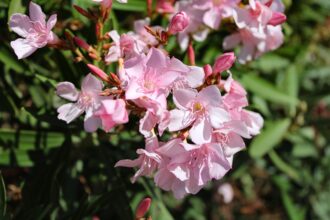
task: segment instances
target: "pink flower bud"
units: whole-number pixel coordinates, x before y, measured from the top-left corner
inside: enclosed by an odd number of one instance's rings
[[[225,53],[217,58],[213,67],[213,72],[216,73],[220,73],[231,68],[231,67],[235,61],[236,58],[233,52],[227,52],[229,53]]]
[[[109,76],[103,71],[97,67],[91,64],[87,64],[88,67],[93,74],[98,77],[104,81],[109,82]]]
[[[211,66],[208,64],[204,66],[203,69],[205,74],[205,78],[210,77],[208,76],[212,75],[213,71]]]
[[[273,12],[272,17],[269,21],[268,24],[271,25],[275,26],[283,23],[286,21],[286,15],[282,13],[278,12]]]
[[[169,25],[168,32],[171,34],[175,34],[184,30],[189,24],[189,18],[185,12],[181,11],[174,15]]]
[[[138,219],[144,217],[144,216],[149,209],[151,204],[151,198],[146,198],[142,200],[139,204],[136,210],[136,214],[135,215],[136,219]]]
[[[87,51],[88,51],[90,47],[91,46],[87,43],[82,39],[78,37],[74,37],[73,39],[76,45],[81,48]]]

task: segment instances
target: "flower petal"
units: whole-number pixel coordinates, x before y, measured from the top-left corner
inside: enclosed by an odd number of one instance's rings
[[[210,122],[204,117],[203,117],[199,119],[201,120],[197,120],[193,125],[189,132],[190,137],[192,141],[196,144],[200,144],[209,143],[211,140],[212,128]]]
[[[58,83],[56,87],[56,94],[61,97],[68,100],[73,102],[77,101],[78,97],[79,97],[79,93],[75,87],[71,82],[60,82],[62,83]]]
[[[57,109],[58,115],[58,119],[66,121],[68,124],[81,115],[84,111],[84,110],[79,108],[78,105],[72,103],[68,103],[63,105]]]
[[[26,37],[29,33],[29,30],[33,29],[33,26],[31,22],[29,17],[26,15],[18,13],[16,13],[12,15],[10,19],[9,24],[10,29],[22,37]]]
[[[26,39],[18,38],[17,40],[13,41],[12,40],[10,44],[14,51],[15,53],[18,58],[18,59],[22,59],[27,57],[29,56],[38,49],[38,48],[31,46],[27,40]]]
[[[32,21],[36,22],[40,22],[43,26],[45,26],[45,22],[46,16],[43,12],[41,8],[38,4],[36,4],[31,1],[29,5],[29,17],[30,17]]]

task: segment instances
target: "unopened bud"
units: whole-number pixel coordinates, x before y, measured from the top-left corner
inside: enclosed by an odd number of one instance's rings
[[[150,207],[151,203],[151,198],[146,198],[142,200],[139,204],[136,210],[136,211],[135,215],[136,219],[143,218],[145,214],[146,214]]]
[[[203,68],[205,76],[205,78],[210,77],[208,76],[212,75],[213,71],[212,72],[212,67],[208,64],[203,67]]]
[[[74,37],[73,39],[76,45],[81,48],[87,51],[89,50],[90,46],[89,44],[82,39],[78,37]]]
[[[86,17],[90,19],[95,19],[95,16],[91,14],[91,13],[80,7],[76,5],[73,5],[73,6],[76,10],[77,12]]]
[[[98,77],[102,80],[106,82],[110,82],[109,76],[102,70],[95,66],[91,64],[87,64],[88,67],[92,73],[93,74]]]
[[[278,12],[273,12],[272,18],[269,20],[268,24],[271,25],[275,26],[283,23],[286,21],[286,15],[282,13]]]
[[[170,22],[168,29],[169,34],[175,34],[184,30],[189,24],[190,19],[189,18],[185,12],[181,11],[174,15]]]
[[[230,69],[235,61],[236,58],[233,52],[227,52],[229,53],[225,53],[217,58],[213,67],[213,72],[216,73],[220,73],[226,70]]]

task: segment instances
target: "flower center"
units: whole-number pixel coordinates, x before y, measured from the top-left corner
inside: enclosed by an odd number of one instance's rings
[[[78,103],[84,108],[86,108],[92,105],[93,104],[93,100],[92,96],[86,93],[81,93],[80,97],[79,98]]]
[[[218,6],[222,4],[223,0],[213,0],[213,4],[214,6]]]
[[[150,91],[155,90],[155,86],[154,82],[147,80],[145,82],[144,80],[144,85],[143,85],[146,90]]]
[[[198,102],[195,102],[193,105],[193,112],[198,112],[203,110],[204,108],[202,104]]]

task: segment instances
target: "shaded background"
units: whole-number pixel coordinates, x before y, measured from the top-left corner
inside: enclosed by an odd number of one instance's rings
[[[0,22],[1,28],[0,43],[0,167],[4,182],[0,182],[0,219],[76,219],[91,219],[96,216],[102,219],[132,219],[132,212],[143,197],[150,195],[153,201],[150,213],[155,220],[187,219],[198,220],[238,219],[288,219],[292,220],[311,219],[330,219],[330,87],[330,0],[285,0],[288,21],[284,24],[285,42],[280,49],[265,55],[247,65],[236,64],[232,71],[234,75],[245,87],[249,93],[250,108],[259,112],[264,116],[266,123],[261,134],[248,143],[248,148],[235,156],[233,169],[220,181],[214,181],[196,195],[187,196],[183,201],[176,201],[171,194],[163,192],[155,187],[152,179],[142,178],[134,185],[128,180],[135,170],[122,168],[112,168],[116,161],[123,158],[134,158],[136,149],[143,146],[143,137],[137,133],[137,119],[117,129],[118,133],[105,133],[101,131],[91,134],[83,131],[82,120],[77,120],[68,126],[57,118],[56,109],[62,102],[54,93],[54,86],[61,81],[71,81],[79,88],[81,78],[89,72],[84,64],[74,63],[70,52],[44,48],[39,50],[27,59],[18,61],[8,43],[18,37],[7,29],[8,16],[14,12],[26,12],[27,0],[1,0],[0,5]],[[92,24],[72,9],[73,3],[85,8],[91,5],[89,0],[36,0],[48,15],[58,13],[58,21],[55,31],[61,37],[65,28],[91,43],[95,42]],[[119,28],[122,33],[131,29],[134,19],[146,17],[145,0],[129,0],[128,5],[115,4],[109,28]],[[207,41],[195,44],[197,65],[213,63],[216,57],[222,53],[221,43],[229,28],[224,25],[223,29],[210,35]],[[230,183],[234,190],[234,200],[226,205],[217,190],[222,183]],[[183,58],[184,54],[178,50],[175,40],[171,38],[168,48],[171,54]],[[166,19],[156,18],[153,23],[166,25]],[[114,65],[106,70],[114,70]]]

